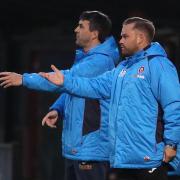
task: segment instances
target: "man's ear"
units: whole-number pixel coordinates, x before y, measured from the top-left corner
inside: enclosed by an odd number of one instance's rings
[[[140,44],[145,41],[145,34],[143,33],[139,33],[137,39],[137,43]]]
[[[98,39],[99,32],[97,31],[93,31],[92,34],[92,39]]]

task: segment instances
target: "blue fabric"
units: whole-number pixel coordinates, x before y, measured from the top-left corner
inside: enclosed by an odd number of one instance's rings
[[[85,99],[81,98],[82,97],[66,94],[64,94],[63,100],[61,97],[52,105],[50,109],[56,109],[59,113],[64,112],[62,140],[62,147],[63,155],[67,158],[71,159],[84,160],[109,160],[109,151],[108,132],[107,134],[108,126],[108,120],[109,100],[100,100],[101,114],[101,124],[99,129],[95,131],[88,134],[82,136],[82,132],[84,112]],[[99,75],[114,68],[119,59],[119,53],[117,45],[113,37],[110,37],[103,43],[91,49],[89,52],[85,53],[79,48],[76,52],[75,62],[71,69],[62,71],[65,74],[70,74],[74,77],[94,77]],[[31,89],[56,92],[62,92],[64,88],[60,88],[48,82],[37,74],[23,74],[23,85]]]
[[[174,160],[170,162],[170,164],[173,168],[174,170],[173,171],[169,171],[168,174],[168,175],[172,176],[170,175],[179,175],[180,177],[180,145],[178,145],[176,157],[173,159]]]
[[[170,176],[174,176],[175,175],[180,176],[180,163],[179,166],[175,169],[177,170],[171,171],[169,171],[168,174]]]
[[[180,176],[180,164],[175,171],[172,171],[167,174],[170,176],[174,176],[175,175]]]
[[[65,74],[64,90],[69,93],[79,96],[100,99],[110,98],[109,122],[110,156],[110,162],[112,167],[117,168],[151,168],[160,166],[162,162],[164,149],[165,144],[171,143],[176,144],[180,142],[180,86],[178,76],[175,67],[167,58],[164,50],[159,43],[155,42],[148,49],[140,51],[123,61],[113,70],[95,78],[84,78],[74,77],[70,74]],[[164,125],[164,138],[163,142],[157,143],[156,138],[158,107],[159,103],[164,111],[163,119]],[[174,162],[174,166],[178,165]]]
[[[50,108],[50,110],[56,110],[61,118],[65,117],[64,116],[64,110],[65,104],[66,94],[64,93],[62,94],[61,94],[57,100],[55,102]]]

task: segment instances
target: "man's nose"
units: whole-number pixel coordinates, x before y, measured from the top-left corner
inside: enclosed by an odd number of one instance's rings
[[[77,26],[74,30],[74,32],[78,32],[78,28]]]

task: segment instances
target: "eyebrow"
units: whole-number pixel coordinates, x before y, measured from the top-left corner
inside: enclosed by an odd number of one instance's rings
[[[82,27],[83,27],[83,24],[82,23],[78,23],[79,26]]]
[[[126,33],[122,33],[119,35],[123,36],[127,34]]]

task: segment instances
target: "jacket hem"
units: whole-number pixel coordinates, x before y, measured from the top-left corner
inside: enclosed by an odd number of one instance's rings
[[[73,160],[89,161],[109,161],[109,158],[105,157],[94,156],[93,154],[93,156],[85,157],[78,156],[72,155],[66,155],[68,154],[62,156],[66,157],[65,158]]]

